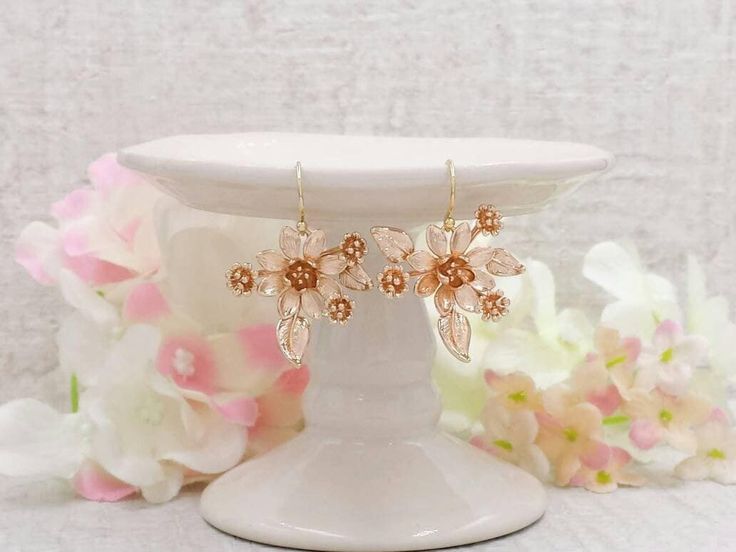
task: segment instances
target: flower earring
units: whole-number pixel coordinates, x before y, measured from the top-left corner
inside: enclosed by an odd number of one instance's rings
[[[235,296],[249,296],[254,288],[262,296],[277,296],[277,306],[280,319],[276,327],[279,346],[288,360],[299,366],[309,341],[310,329],[310,319],[326,316],[333,323],[346,324],[351,317],[355,306],[354,302],[343,293],[343,287],[364,292],[372,287],[372,281],[361,265],[367,252],[367,242],[357,233],[347,233],[338,247],[326,248],[326,236],[324,231],[318,229],[310,230],[306,224],[302,183],[302,166],[298,161],[295,168],[298,192],[299,219],[295,228],[286,226],[281,229],[279,240],[280,252],[275,250],[265,250],[258,253],[256,258],[261,268],[255,272],[250,263],[236,263],[226,272],[227,284]]]
[[[430,251],[415,251],[413,240],[405,231],[396,228],[380,226],[371,228],[373,238],[390,263],[378,276],[378,287],[383,294],[392,298],[401,296],[408,288],[410,278],[417,277],[413,292],[422,299],[434,295],[434,302],[440,317],[437,325],[440,337],[448,350],[461,361],[468,362],[471,328],[468,319],[461,311],[481,314],[483,320],[498,321],[509,312],[510,300],[495,285],[494,276],[511,276],[523,273],[526,268],[505,249],[480,246],[470,249],[472,243],[480,234],[496,236],[503,227],[502,214],[491,204],[480,205],[475,212],[475,221],[472,229],[467,221],[457,225],[453,218],[456,184],[454,162],[448,159],[447,164],[451,188],[449,205],[442,228],[430,224],[426,230],[426,240]],[[402,262],[409,263],[408,271],[403,268]]]

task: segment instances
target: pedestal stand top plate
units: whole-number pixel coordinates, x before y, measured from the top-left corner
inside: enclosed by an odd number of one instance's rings
[[[343,220],[347,210],[351,219],[421,224],[438,218],[446,208],[448,186],[446,160],[451,158],[455,163],[458,185],[456,219],[469,218],[479,203],[493,202],[506,215],[533,212],[579,185],[585,176],[604,171],[611,166],[613,159],[609,153],[585,144],[489,138],[416,138],[274,133],[244,133],[240,134],[173,136],[126,148],[119,152],[118,159],[125,166],[155,176],[162,187],[188,205],[210,211],[269,218],[292,219],[295,212],[294,164],[302,162],[305,196],[311,219],[317,220]]]

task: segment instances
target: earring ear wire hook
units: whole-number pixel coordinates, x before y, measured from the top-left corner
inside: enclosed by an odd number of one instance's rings
[[[304,235],[308,233],[308,229],[305,217],[305,212],[302,177],[302,166],[300,161],[297,161],[295,167],[296,177],[298,192],[298,205],[299,217],[297,225],[297,229],[300,234]]]
[[[455,206],[456,184],[455,167],[452,159],[448,159],[445,163],[448,169],[451,189],[449,203],[443,224],[444,231],[449,232],[455,229],[455,222],[453,215]]]

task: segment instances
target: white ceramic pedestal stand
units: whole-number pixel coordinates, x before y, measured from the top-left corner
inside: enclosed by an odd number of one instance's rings
[[[472,543],[512,532],[531,524],[544,513],[546,497],[541,483],[527,474],[437,430],[440,402],[429,378],[436,339],[422,301],[410,294],[392,302],[375,291],[370,293],[353,293],[357,311],[347,327],[315,322],[310,361],[312,378],[304,399],[306,427],[301,435],[271,452],[231,470],[210,485],[202,496],[201,513],[210,524],[226,532],[255,541],[310,550],[389,551],[430,549]],[[298,159],[302,163],[309,226],[326,230],[329,243],[338,243],[344,231],[358,231],[368,238],[371,224],[409,228],[442,219],[448,194],[445,159],[454,159],[458,180],[456,219],[470,218],[477,204],[493,201],[506,215],[535,211],[580,182],[580,178],[607,169],[612,157],[593,147],[575,144],[488,139],[405,139],[277,134],[244,134],[238,135],[173,137],[128,148],[118,156],[123,164],[156,176],[162,188],[191,206],[213,211],[293,220],[297,213],[293,166]],[[386,263],[369,237],[370,254],[364,266],[374,276]]]

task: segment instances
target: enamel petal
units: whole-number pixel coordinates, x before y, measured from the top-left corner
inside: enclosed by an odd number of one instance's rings
[[[317,287],[320,293],[324,298],[328,298],[336,294],[340,294],[340,289],[339,285],[336,281],[329,277],[324,276],[320,276],[318,282]],[[342,279],[342,276],[347,270],[340,274],[340,278]]]
[[[468,252],[466,256],[470,265],[475,268],[482,267],[492,260],[494,253],[494,249],[489,247],[477,247]]]
[[[446,316],[453,309],[454,303],[454,294],[451,288],[446,285],[441,285],[437,291],[434,298],[436,308],[441,316]]]
[[[476,312],[479,307],[479,301],[478,294],[470,285],[466,284],[455,290],[455,299],[459,307],[470,312]]]
[[[275,272],[283,270],[289,265],[288,260],[281,254],[274,250],[267,250],[257,253],[256,259],[263,269],[271,272]]]
[[[307,289],[301,293],[301,302],[302,312],[307,316],[314,318],[318,318],[321,316],[324,309],[324,300],[320,293],[314,289]]]
[[[340,253],[331,253],[320,256],[317,262],[318,271],[324,274],[331,275],[336,275],[343,271],[347,267],[347,262]]]
[[[427,244],[431,251],[438,257],[444,257],[447,253],[447,238],[444,230],[435,225],[429,225],[426,230],[426,238]]]
[[[288,288],[279,295],[278,302],[278,311],[282,319],[283,318],[290,318],[298,311],[300,303],[300,294],[293,288]]]
[[[284,255],[291,259],[294,259],[300,257],[301,242],[301,238],[298,231],[290,227],[286,226],[282,228],[279,238],[279,246]]]
[[[417,296],[424,298],[430,296],[437,289],[440,284],[439,280],[434,271],[426,274],[417,280],[414,291]]]
[[[306,239],[304,245],[304,256],[309,259],[317,259],[325,249],[326,245],[326,236],[324,231],[320,230],[313,230]]]
[[[469,225],[467,222],[463,222],[455,228],[452,234],[450,246],[452,254],[461,254],[465,252],[469,246],[471,241],[471,230]]]
[[[416,270],[420,272],[427,272],[433,270],[437,263],[436,257],[429,252],[421,250],[423,251],[417,251],[413,253],[407,258],[407,262]]]
[[[286,287],[286,283],[281,273],[274,273],[266,276],[262,279],[258,286],[258,291],[261,295],[268,296],[274,296],[279,294]]]

